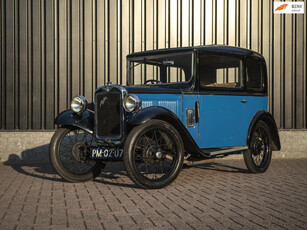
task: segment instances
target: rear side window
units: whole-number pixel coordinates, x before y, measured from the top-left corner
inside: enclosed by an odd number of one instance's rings
[[[242,74],[243,64],[242,60],[236,57],[230,56],[216,55],[204,54],[200,54],[200,63],[199,67],[200,87],[210,87],[215,89],[218,88],[242,88],[243,86]]]
[[[259,61],[250,59],[247,59],[246,62],[247,72],[246,70],[247,75],[246,79],[247,89],[249,90],[256,91],[260,91],[264,89],[264,77],[262,73],[261,65],[260,65]]]

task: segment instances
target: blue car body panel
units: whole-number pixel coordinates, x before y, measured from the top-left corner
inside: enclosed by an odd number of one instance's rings
[[[249,96],[225,95],[199,95],[200,111],[199,134],[199,140],[198,144],[200,148],[214,148],[221,147],[242,146],[246,146],[246,139],[249,126],[252,119],[259,110],[267,110],[267,97]]]
[[[142,102],[142,108],[145,108],[153,106],[159,106],[164,107],[170,110],[171,111],[182,121],[182,95],[178,94],[136,94],[141,98]]]
[[[159,106],[167,108],[175,114],[185,126],[186,126],[186,109],[195,109],[195,104],[198,100],[199,104],[200,119],[199,123],[195,123],[195,127],[187,128],[188,131],[194,140],[198,145],[199,148],[212,148],[238,146],[245,146],[248,129],[254,115],[260,110],[267,110],[267,96],[249,96],[227,95],[209,95],[187,94],[138,94],[142,101],[142,107],[145,108],[153,106]],[[243,101],[248,101],[245,103],[241,102]]]

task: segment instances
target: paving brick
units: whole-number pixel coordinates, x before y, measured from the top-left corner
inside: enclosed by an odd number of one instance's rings
[[[0,229],[165,229],[307,229],[307,159],[295,160],[273,160],[269,170],[263,174],[252,174],[247,171],[242,160],[231,160],[217,159],[190,167],[184,168],[176,181],[166,188],[158,190],[146,190],[136,187],[127,177],[122,163],[109,163],[103,173],[92,182],[76,184],[65,182],[57,175],[53,171],[51,166],[47,164],[15,165],[0,165]]]

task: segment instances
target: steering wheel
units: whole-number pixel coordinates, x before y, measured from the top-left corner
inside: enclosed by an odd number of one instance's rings
[[[147,80],[143,83],[146,84],[150,82],[152,83],[150,84],[154,84],[156,81],[157,85],[159,83],[163,83],[161,81],[154,79],[151,79]]]

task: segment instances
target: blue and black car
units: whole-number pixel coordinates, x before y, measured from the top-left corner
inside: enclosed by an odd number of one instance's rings
[[[134,53],[127,56],[127,81],[125,86],[110,83],[95,90],[95,103],[88,103],[85,97],[77,96],[73,98],[70,109],[63,112],[54,120],[59,127],[51,140],[50,149],[50,158],[55,171],[67,181],[78,182],[90,180],[97,176],[108,161],[123,160],[128,175],[134,183],[143,188],[162,188],[173,182],[180,172],[184,161],[194,161],[226,156],[232,154],[243,153],[246,166],[252,173],[263,173],[268,169],[273,152],[281,149],[277,127],[273,117],[267,110],[268,94],[268,85],[266,64],[262,55],[250,50],[226,46],[203,46],[201,47],[175,48]]]

